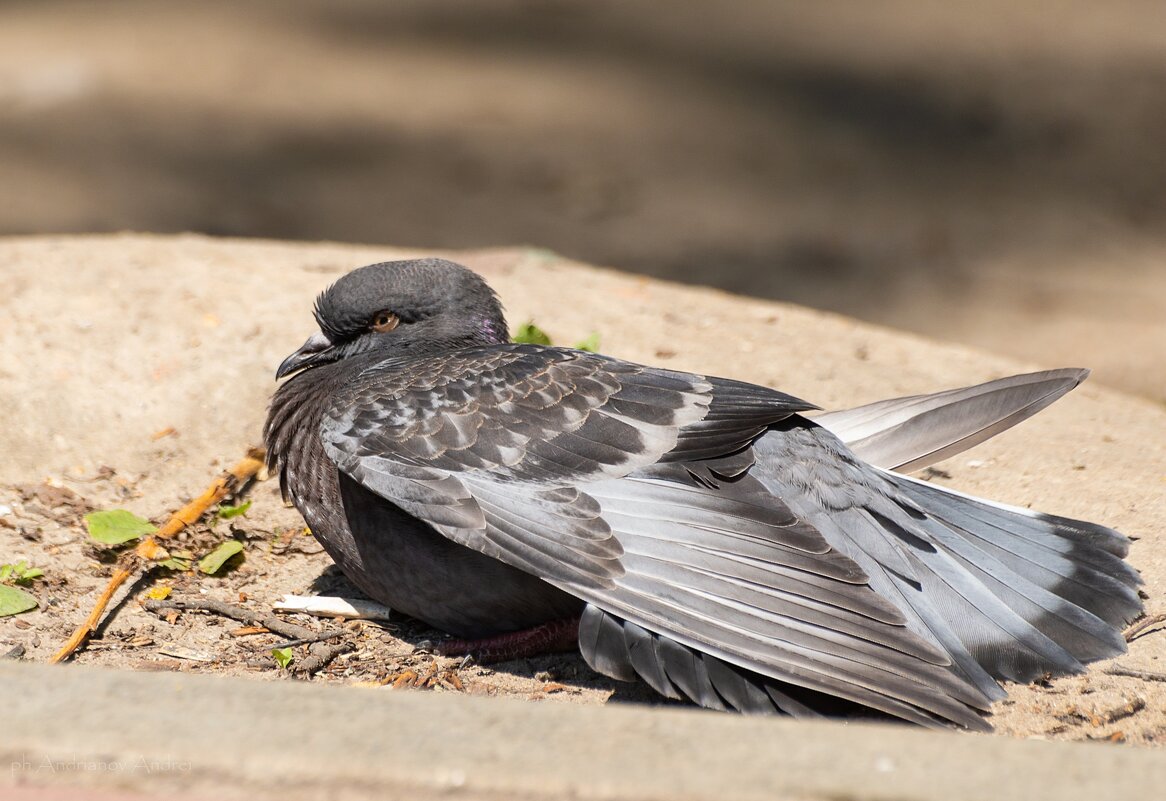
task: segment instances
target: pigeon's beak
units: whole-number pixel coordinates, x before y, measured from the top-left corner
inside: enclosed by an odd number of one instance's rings
[[[332,349],[333,344],[322,332],[316,332],[306,340],[302,346],[283,361],[275,373],[278,380],[298,370],[313,366],[318,363],[328,359],[320,357]]]

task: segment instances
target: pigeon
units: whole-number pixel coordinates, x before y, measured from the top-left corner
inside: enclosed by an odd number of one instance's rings
[[[499,298],[478,274],[448,260],[424,259],[370,264],[341,277],[318,297],[313,311],[319,330],[281,364],[265,430],[269,467],[322,546],[354,585],[372,598],[466,642],[540,641],[567,630],[590,667],[616,680],[643,681],[661,695],[712,709],[806,717],[871,714],[934,727],[988,730],[991,704],[1006,696],[1001,684],[1081,671],[1084,664],[1125,651],[1121,628],[1140,614],[1139,576],[1125,561],[1130,540],[1107,527],[982,500],[905,475],[980,442],[1038,411],[1084,379],[1085,370],[1053,370],[940,393],[891,400],[814,417],[817,406],[781,392],[742,381],[651,367],[581,350],[511,342]]]

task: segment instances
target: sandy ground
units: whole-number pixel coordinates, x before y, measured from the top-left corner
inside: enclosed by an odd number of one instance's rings
[[[23,648],[23,659],[46,660],[85,614],[110,572],[109,556],[87,540],[79,518],[89,509],[121,507],[156,520],[196,493],[258,439],[275,366],[311,332],[310,303],[328,281],[363,263],[406,255],[405,251],[381,247],[121,235],[102,237],[0,240],[0,267],[9,289],[0,302],[0,453],[0,562],[25,559],[46,573],[30,587],[41,606],[31,613],[0,619],[0,654]],[[742,298],[583,267],[541,251],[505,250],[456,254],[499,289],[514,324],[532,317],[563,343],[599,331],[604,351],[626,358],[762,382],[830,407],[971,383],[1033,367],[793,306]],[[942,482],[995,499],[1111,524],[1135,538],[1131,560],[1144,576],[1150,613],[1166,611],[1160,596],[1166,579],[1166,412],[1156,404],[1088,384],[1023,426],[943,465]],[[247,515],[190,531],[181,544],[199,556],[227,536],[245,543],[244,561],[219,578],[184,572],[157,580],[177,597],[205,596],[265,611],[284,593],[344,592],[345,583],[280,498],[273,481],[256,485]],[[1108,675],[1103,664],[1084,675],[1013,689],[992,720],[1003,735],[1073,739],[1115,739],[1142,744],[1166,743],[1166,683]],[[233,636],[238,624],[194,613],[163,620],[140,608],[143,584],[121,595],[115,612],[77,662],[137,669],[245,674],[265,681],[282,679],[269,654],[271,635]],[[574,656],[555,656],[491,667],[469,666],[456,671],[464,692],[585,703],[649,700],[648,694],[596,675]],[[438,660],[416,647],[439,636],[411,622],[352,625],[353,652],[337,660],[317,681],[379,681],[411,668],[422,676],[457,667],[456,660]],[[1159,628],[1135,640],[1118,665],[1145,671],[1166,672],[1166,632]],[[446,680],[433,691],[457,692],[457,683]]]
[[[252,0],[0,3],[0,234],[134,230],[381,243],[431,248],[537,245],[588,262],[803,304],[1036,362],[1091,366],[1098,382],[1166,402],[1166,166],[1160,139],[1166,124],[1166,6],[1154,0],[959,3],[725,0],[712,15],[702,0],[626,3],[597,0]]]

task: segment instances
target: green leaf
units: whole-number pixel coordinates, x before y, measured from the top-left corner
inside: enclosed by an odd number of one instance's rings
[[[163,568],[178,571],[184,571],[189,570],[193,561],[194,557],[193,553],[188,550],[175,551],[171,552],[160,549],[160,553],[155,555],[154,559],[158,565]]]
[[[598,332],[593,332],[584,339],[574,345],[575,349],[595,353],[597,353],[600,346],[600,338]]]
[[[241,504],[233,506],[220,506],[216,515],[222,519],[230,519],[245,514],[252,505],[252,501],[249,500]]]
[[[125,510],[116,509],[112,510],[92,512],[84,516],[90,537],[100,543],[111,545],[119,545],[155,532],[157,528],[148,521]]]
[[[159,566],[164,568],[181,572],[190,569],[192,562],[192,556],[185,557],[181,556],[172,556],[158,562]]]
[[[243,551],[243,544],[237,540],[232,539],[225,541],[208,554],[201,558],[198,564],[201,571],[209,575],[213,575],[219,572],[227,560]]]
[[[8,586],[0,585],[0,617],[13,615],[32,610],[38,606],[37,600],[31,595],[19,589]]]
[[[293,652],[291,647],[272,649],[271,654],[277,664],[281,669],[285,669],[290,665],[293,660]]]
[[[534,324],[532,320],[518,327],[512,338],[513,342],[523,344],[550,345],[552,344],[548,335]]]
[[[44,576],[43,570],[36,568],[30,567],[26,560],[21,560],[14,564],[6,563],[0,566],[0,582],[5,582],[10,581],[17,584],[26,585],[31,584],[32,580]]]
[[[21,584],[29,584],[34,579],[45,576],[43,570],[36,568],[30,568],[21,571],[15,579],[16,583]]]

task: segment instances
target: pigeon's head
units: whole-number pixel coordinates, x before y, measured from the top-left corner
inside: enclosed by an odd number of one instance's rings
[[[318,297],[314,314],[320,329],[278,367],[277,377],[374,350],[387,356],[441,352],[455,348],[508,342],[507,327],[498,297],[482,278],[463,266],[441,259],[424,259],[379,263],[359,268],[342,277]]]

